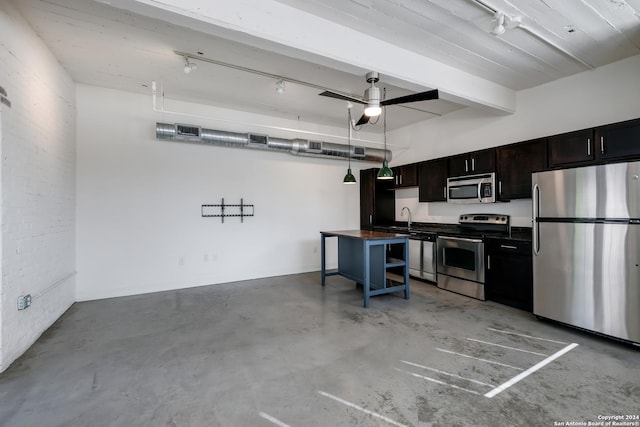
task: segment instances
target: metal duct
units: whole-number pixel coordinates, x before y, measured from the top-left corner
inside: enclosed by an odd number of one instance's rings
[[[340,158],[374,162],[382,162],[385,157],[385,150],[351,145],[351,153],[348,145],[301,139],[291,139],[273,138],[266,135],[249,133],[239,133],[217,130],[205,129],[195,125],[178,124],[156,123],[156,139],[162,139],[198,143],[220,146],[263,150],[267,151],[286,152],[296,155],[329,158]],[[386,160],[391,161],[392,155],[390,150],[386,150]]]

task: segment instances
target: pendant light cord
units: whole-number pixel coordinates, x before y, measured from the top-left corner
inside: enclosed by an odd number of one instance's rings
[[[387,124],[386,115],[386,106],[383,106],[383,126],[384,146],[384,159],[387,160],[387,139],[386,126],[387,128],[386,122]],[[386,87],[384,87],[383,90],[383,95],[382,99],[385,100],[386,98]]]
[[[348,127],[347,125],[348,133],[348,151],[349,149],[348,156],[348,160],[349,170],[350,168],[351,149],[350,145],[351,133],[351,109],[349,106],[348,111]],[[386,157],[386,153],[385,151],[385,155]]]

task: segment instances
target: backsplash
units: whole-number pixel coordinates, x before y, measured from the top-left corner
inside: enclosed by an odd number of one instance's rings
[[[418,202],[418,188],[408,188],[410,189],[395,190],[395,202],[396,213],[395,217],[396,221],[406,222],[408,218],[406,211],[401,215],[402,208],[406,206],[411,210],[412,216],[412,221],[416,222],[439,223],[449,223],[454,224],[458,223],[458,218],[460,214],[469,213],[497,213],[511,216],[511,226],[531,227],[532,209],[531,199],[516,200],[509,202],[502,202],[483,204],[458,204],[442,202],[422,203]]]

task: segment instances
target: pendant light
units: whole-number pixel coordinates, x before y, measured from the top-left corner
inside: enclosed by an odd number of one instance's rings
[[[350,165],[351,151],[350,141],[351,139],[351,109],[348,105],[348,121],[347,125],[348,129],[348,158],[349,164],[347,173],[343,180],[343,184],[356,184],[356,179],[352,172]]]
[[[384,145],[384,158],[382,166],[377,175],[377,180],[390,180],[394,178],[393,171],[389,168],[387,158],[387,148],[386,143],[387,139],[386,134],[386,107],[384,107],[383,116],[383,123]],[[386,87],[385,90],[386,93]]]

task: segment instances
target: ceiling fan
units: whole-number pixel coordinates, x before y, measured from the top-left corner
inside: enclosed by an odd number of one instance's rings
[[[366,81],[372,85],[364,91],[364,98],[362,99],[327,90],[318,95],[355,102],[366,105],[364,113],[355,125],[356,126],[367,123],[371,117],[375,117],[381,115],[381,107],[383,106],[438,99],[439,95],[437,89],[432,90],[385,100],[381,100],[379,88],[374,85],[379,81],[379,74],[376,72],[369,72],[366,76]]]

